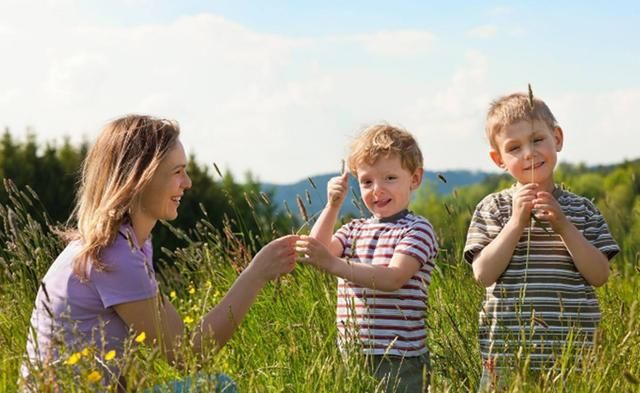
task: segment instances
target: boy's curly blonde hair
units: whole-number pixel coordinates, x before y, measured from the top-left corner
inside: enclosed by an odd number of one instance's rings
[[[504,96],[492,102],[488,111],[486,121],[485,131],[492,148],[496,149],[495,140],[495,136],[501,132],[505,127],[523,120],[538,120],[544,122],[552,130],[558,126],[558,122],[544,101],[534,97],[532,107],[528,94],[519,92]]]
[[[347,164],[349,170],[352,174],[357,176],[357,166],[363,163],[373,165],[379,157],[388,157],[397,154],[400,158],[402,167],[412,173],[418,168],[423,168],[423,157],[420,149],[416,141],[412,135],[404,129],[386,124],[376,124],[367,128],[352,142]]]

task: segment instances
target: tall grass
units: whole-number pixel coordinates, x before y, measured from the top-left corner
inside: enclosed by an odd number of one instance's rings
[[[373,392],[377,390],[375,380],[366,372],[363,361],[357,354],[343,355],[336,348],[335,303],[335,279],[308,266],[299,265],[293,273],[267,286],[232,339],[224,349],[201,360],[190,357],[188,372],[224,372],[235,378],[242,392]],[[0,209],[0,392],[15,392],[19,368],[24,351],[29,319],[39,280],[64,245],[55,237],[36,196],[16,189],[8,182],[13,203]],[[575,365],[567,364],[547,374],[532,377],[524,369],[514,371],[514,380],[508,391],[517,392],[640,392],[640,277],[618,267],[636,263],[623,253],[613,266],[614,271],[607,285],[598,290],[604,319],[595,349],[583,357],[582,373],[575,372]],[[474,392],[480,379],[481,363],[477,341],[478,317],[483,291],[473,280],[469,267],[462,261],[461,254],[465,233],[447,234],[449,247],[440,254],[431,287],[427,321],[433,373],[431,392]],[[160,259],[171,262],[159,274],[162,292],[171,298],[189,326],[221,298],[255,251],[255,238],[273,236],[268,227],[259,234],[233,233],[228,226],[219,230],[203,219],[196,227],[186,231],[175,229],[176,235],[184,238],[188,245],[183,249],[165,250]],[[63,371],[58,382],[61,392],[88,391],[97,385],[90,376],[100,361],[122,361],[123,356],[128,359],[125,373],[132,392],[179,377],[179,373],[164,362],[142,341],[140,345],[132,339],[128,352],[106,360],[104,354],[90,353],[79,358],[74,366],[82,372],[72,373],[70,365],[60,365]],[[469,209],[453,206],[450,220],[456,220]],[[54,391],[51,386],[43,385],[42,391]]]

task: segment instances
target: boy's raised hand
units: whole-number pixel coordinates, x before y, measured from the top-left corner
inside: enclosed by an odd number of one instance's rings
[[[328,200],[327,204],[332,207],[337,207],[341,206],[345,199],[348,191],[348,179],[349,173],[345,170],[342,175],[331,178],[328,183],[327,188],[327,194]]]
[[[560,205],[551,193],[544,191],[536,192],[536,198],[532,201],[533,205],[533,209],[535,209],[535,217],[540,220],[549,222],[552,228],[556,233],[561,234],[563,233],[566,227],[570,223],[562,211]]]
[[[530,183],[520,187],[515,193],[513,197],[512,207],[513,213],[512,211],[511,219],[516,221],[519,227],[523,229],[529,225],[531,221],[531,215],[533,207],[533,202],[537,195],[538,184],[534,183]]]

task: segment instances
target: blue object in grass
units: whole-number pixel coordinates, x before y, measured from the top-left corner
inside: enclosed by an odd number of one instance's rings
[[[223,393],[237,393],[237,386],[233,380],[227,375],[222,373],[214,374],[208,374],[201,372],[193,376],[189,376],[183,379],[171,381],[165,384],[155,386],[151,389],[147,389],[144,393],[204,393],[208,392]]]

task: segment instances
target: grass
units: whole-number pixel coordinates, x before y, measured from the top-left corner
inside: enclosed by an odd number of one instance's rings
[[[225,372],[234,378],[243,392],[376,392],[375,382],[364,369],[364,361],[357,355],[344,356],[336,349],[335,302],[335,279],[308,266],[297,266],[293,273],[266,287],[236,334],[222,352],[207,357],[200,365],[193,357],[189,362],[189,371]],[[521,368],[514,371],[510,392],[640,392],[640,276],[622,267],[635,263],[627,252],[613,263],[613,273],[606,285],[598,290],[603,316],[597,346],[583,357],[582,373],[575,371],[575,365],[560,363],[557,371],[535,376],[528,375],[524,361]],[[35,196],[14,191],[11,209],[0,208],[0,359],[0,392],[15,392],[19,368],[24,351],[27,328],[38,281],[63,246],[52,234]],[[474,392],[480,379],[481,363],[477,340],[478,314],[484,290],[474,282],[470,269],[460,256],[464,239],[462,232],[453,239],[453,248],[440,254],[431,287],[427,321],[433,373],[431,392]],[[162,292],[169,296],[189,325],[219,300],[232,283],[252,252],[252,246],[244,243],[243,237],[228,230],[219,231],[203,222],[193,231],[179,234],[189,239],[189,245],[183,249],[165,252],[163,258],[175,261],[174,267],[163,270],[159,276]],[[179,377],[178,372],[167,365],[145,343],[135,344],[133,336],[128,352],[106,360],[104,354],[88,353],[79,357],[75,365],[61,365],[60,390],[72,392],[89,391],[95,388],[97,361],[121,361],[125,356],[128,360],[126,371],[131,390],[138,390]],[[55,391],[51,385],[42,385],[42,391]],[[81,371],[72,374],[73,366]]]

